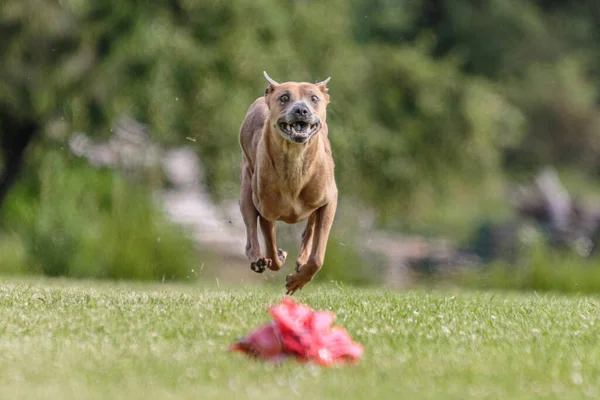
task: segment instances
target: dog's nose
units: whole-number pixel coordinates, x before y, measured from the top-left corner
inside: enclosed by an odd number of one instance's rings
[[[299,117],[305,117],[309,115],[310,113],[310,111],[307,106],[303,104],[299,104],[294,107],[292,111],[293,114]]]

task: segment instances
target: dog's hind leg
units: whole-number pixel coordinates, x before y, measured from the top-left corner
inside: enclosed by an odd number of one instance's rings
[[[298,290],[302,289],[308,282],[310,282],[323,265],[324,261],[326,247],[337,207],[337,192],[334,199],[329,203],[316,211],[316,217],[315,228],[311,252],[307,262],[297,268],[296,273],[286,276],[286,284],[287,294],[293,295]]]
[[[252,200],[251,175],[244,167],[242,174],[242,183],[240,203],[240,209],[246,228],[247,239],[245,252],[251,264],[251,269],[258,273],[264,272],[267,267],[271,268],[272,260],[261,256],[260,245],[258,238],[257,220],[259,215]]]
[[[266,257],[272,260],[272,264],[268,266],[271,270],[276,271],[280,270],[287,257],[287,252],[281,249],[277,249],[276,238],[276,226],[275,222],[270,221],[266,219],[259,215],[259,220],[261,229],[264,237],[266,249]]]
[[[302,235],[302,240],[300,250],[296,262],[296,271],[298,271],[301,266],[305,264],[308,260],[312,246],[315,228],[317,211],[314,211],[309,217],[304,231]]]

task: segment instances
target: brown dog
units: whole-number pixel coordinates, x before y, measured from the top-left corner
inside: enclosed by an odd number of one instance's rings
[[[326,121],[326,108],[329,101],[326,85],[330,78],[317,84],[290,82],[280,84],[271,79],[265,72],[265,77],[269,83],[264,97],[260,97],[250,106],[240,130],[240,143],[243,150],[240,207],[247,233],[246,254],[250,261],[252,270],[261,274],[267,268],[278,271],[286,259],[288,253],[276,247],[275,222],[280,221],[290,224],[309,219],[303,234],[295,272],[286,277],[287,294],[293,294],[311,280],[323,265],[327,242],[336,211],[338,193],[334,176],[334,164],[331,152]],[[257,218],[263,233],[266,247],[266,254],[261,253],[258,237]]]

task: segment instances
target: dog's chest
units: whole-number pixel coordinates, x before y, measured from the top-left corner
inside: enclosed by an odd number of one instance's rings
[[[326,204],[326,194],[323,190],[318,178],[309,180],[308,182],[291,180],[269,174],[265,174],[265,176],[257,176],[256,187],[254,194],[254,202],[257,209],[262,216],[269,220],[279,220],[289,223],[295,223],[306,219],[312,212]]]

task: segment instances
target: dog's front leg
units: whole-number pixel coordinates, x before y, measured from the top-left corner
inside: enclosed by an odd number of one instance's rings
[[[296,262],[296,271],[300,270],[300,267],[307,263],[312,249],[315,228],[316,222],[317,210],[310,215],[307,222],[305,229],[302,235],[301,247]]]
[[[251,264],[251,269],[258,273],[264,272],[267,267],[271,267],[272,260],[261,256],[260,244],[258,239],[257,222],[259,214],[254,205],[252,198],[252,194],[251,179],[252,175],[246,167],[242,171],[242,177],[240,205],[240,209],[246,229],[247,241],[245,251],[248,258]]]
[[[297,266],[296,272],[287,276],[286,283],[287,294],[292,295],[298,290],[302,289],[308,282],[310,282],[323,265],[324,261],[325,253],[330,231],[334,220],[337,206],[337,191],[331,202],[320,208],[316,212],[314,234],[311,252],[310,256],[305,264]]]
[[[266,249],[266,255],[268,259],[272,260],[272,263],[267,266],[272,270],[276,271],[280,270],[287,257],[287,252],[281,249],[277,249],[276,238],[276,229],[275,222],[270,221],[259,215],[260,226],[264,237]]]

